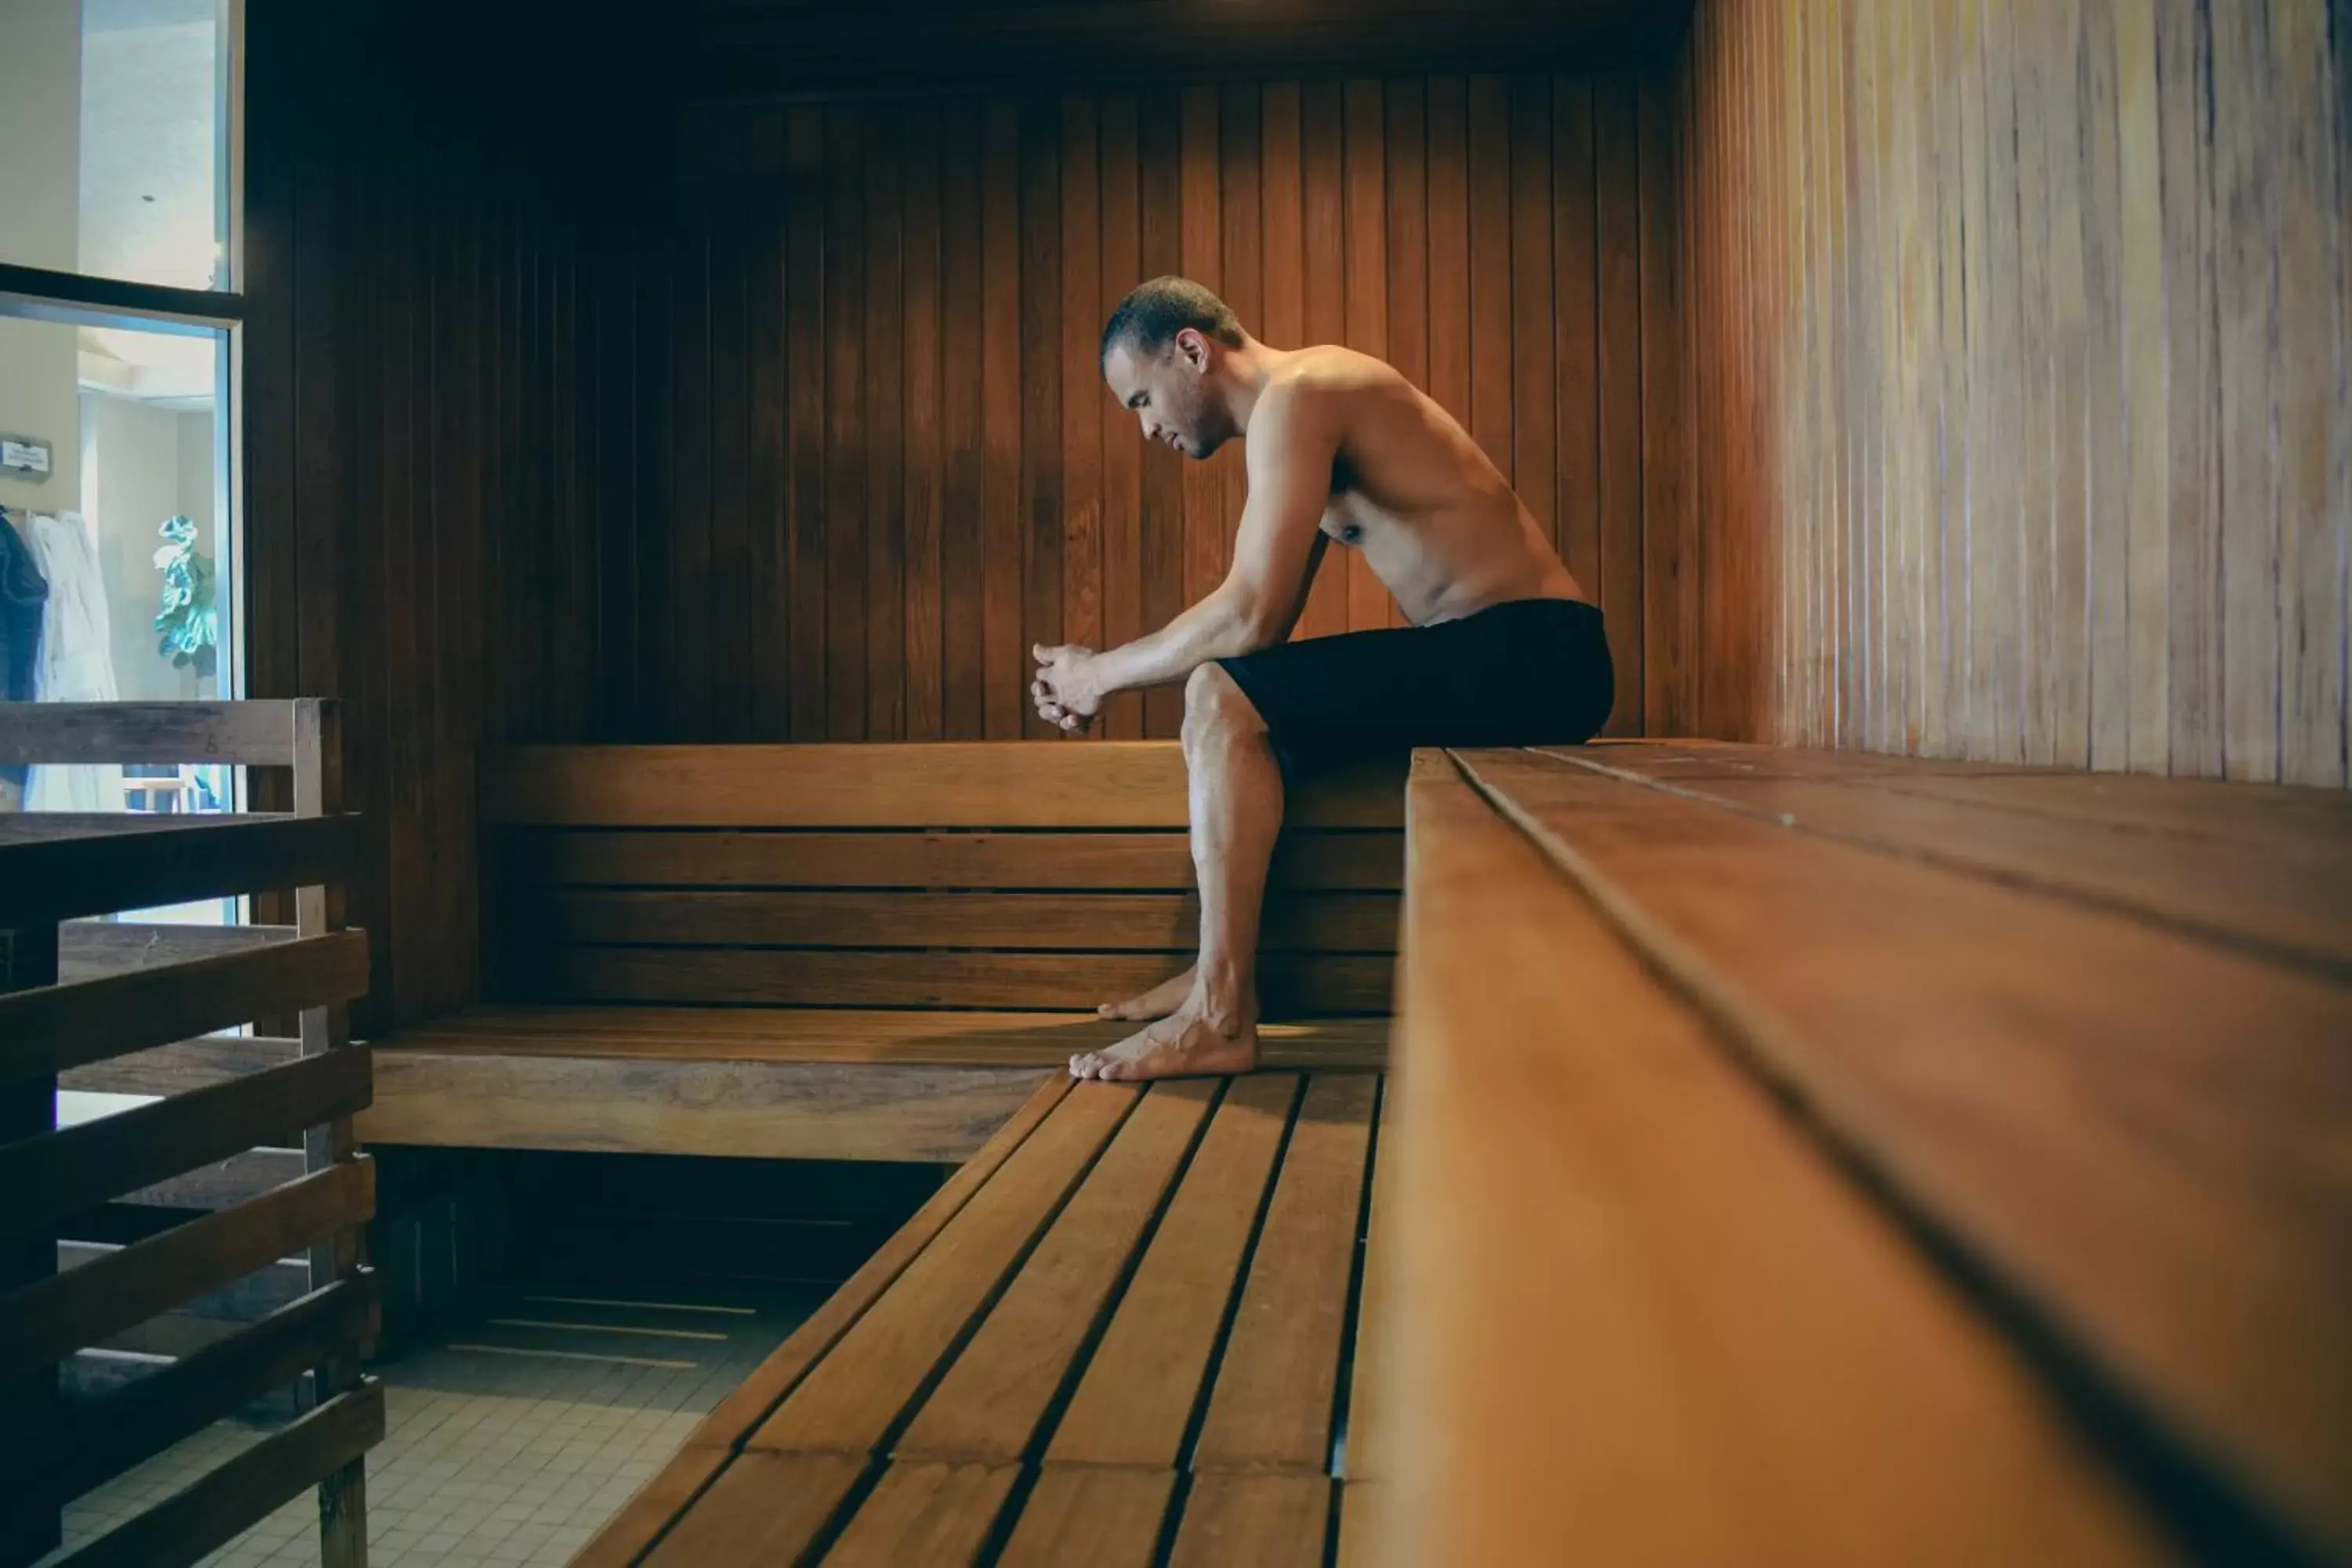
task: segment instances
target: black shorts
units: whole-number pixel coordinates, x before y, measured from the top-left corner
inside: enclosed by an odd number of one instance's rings
[[[1464,618],[1423,627],[1381,629],[1299,640],[1219,662],[1261,714],[1286,778],[1293,782],[1343,764],[1400,755],[1422,746],[1489,747],[1581,743],[1601,730],[1612,706],[1614,676],[1600,609],[1587,603],[1557,598],[1507,602]]]

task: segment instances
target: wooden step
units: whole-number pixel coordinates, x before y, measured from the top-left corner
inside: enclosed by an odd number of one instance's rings
[[[2082,1434],[2028,1359],[1739,1065],[1703,1016],[1667,989],[1549,858],[1444,763],[1426,754],[1409,789],[1413,865],[1393,1108],[1379,1154],[1399,1170],[1373,1218],[1377,1342],[1358,1344],[1376,1394],[1352,1411],[1346,1479],[1378,1488],[1352,1511],[1392,1562],[1496,1565],[1554,1561],[1564,1531],[1591,1561],[1815,1564],[2141,1563],[2162,1554],[2161,1535],[2115,1468]]]
[[[2340,1156],[2352,1119],[2352,990],[2321,974],[2123,910],[2102,909],[1887,846],[1787,825],[1689,794],[1524,752],[1462,752],[1465,773],[1830,1140],[2013,1312],[2171,1461],[2201,1475],[2243,1529],[2272,1525],[2352,1552],[2352,1172]]]

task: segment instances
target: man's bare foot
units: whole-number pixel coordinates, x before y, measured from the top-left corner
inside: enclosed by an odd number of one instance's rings
[[[1141,994],[1122,1002],[1100,1005],[1097,1016],[1107,1020],[1144,1021],[1164,1018],[1175,1014],[1192,992],[1197,968],[1196,964]]]
[[[1255,1021],[1246,1019],[1220,1028],[1202,1010],[1189,1006],[1105,1050],[1082,1053],[1072,1058],[1069,1069],[1074,1077],[1114,1081],[1135,1081],[1171,1077],[1241,1073],[1252,1070],[1256,1064],[1256,1032]]]

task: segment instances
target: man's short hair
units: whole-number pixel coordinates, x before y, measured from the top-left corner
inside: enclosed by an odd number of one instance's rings
[[[1245,338],[1237,314],[1212,290],[1186,278],[1171,275],[1153,279],[1134,289],[1118,304],[1104,327],[1097,362],[1106,361],[1111,349],[1123,343],[1138,360],[1154,359],[1166,352],[1181,331],[1189,327],[1230,347],[1241,347]]]

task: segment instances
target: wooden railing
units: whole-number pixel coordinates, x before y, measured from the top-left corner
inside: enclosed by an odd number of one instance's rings
[[[186,704],[0,705],[0,763],[202,763],[293,770],[293,813],[204,817],[40,814],[0,816],[0,1568],[31,1561],[58,1545],[62,1504],[264,1395],[299,1384],[305,1413],[187,1486],[63,1558],[74,1565],[191,1563],[312,1485],[319,1489],[325,1568],[362,1568],[366,1559],[363,1454],[383,1433],[382,1389],[359,1370],[374,1325],[373,1283],[359,1255],[373,1204],[373,1167],[353,1151],[350,1117],[371,1099],[370,1059],[349,1044],[345,1005],[366,993],[369,962],[364,933],[342,929],[341,885],[357,861],[357,819],[342,815],[336,708],[305,700]],[[172,1309],[291,1258],[306,1259],[309,1291],[256,1321],[98,1397],[60,1394],[58,1363]],[[284,1140],[300,1130],[300,1170],[278,1184],[58,1271],[60,1221]],[[80,1125],[56,1125],[58,1075],[148,1050],[210,1063],[183,1091]],[[160,903],[293,889],[296,926],[207,932],[165,927],[125,964],[116,928],[64,923]],[[199,1037],[269,1018],[299,1016],[294,1038]],[[97,954],[59,973],[61,928],[67,954]],[[291,1152],[254,1168],[284,1172]]]

